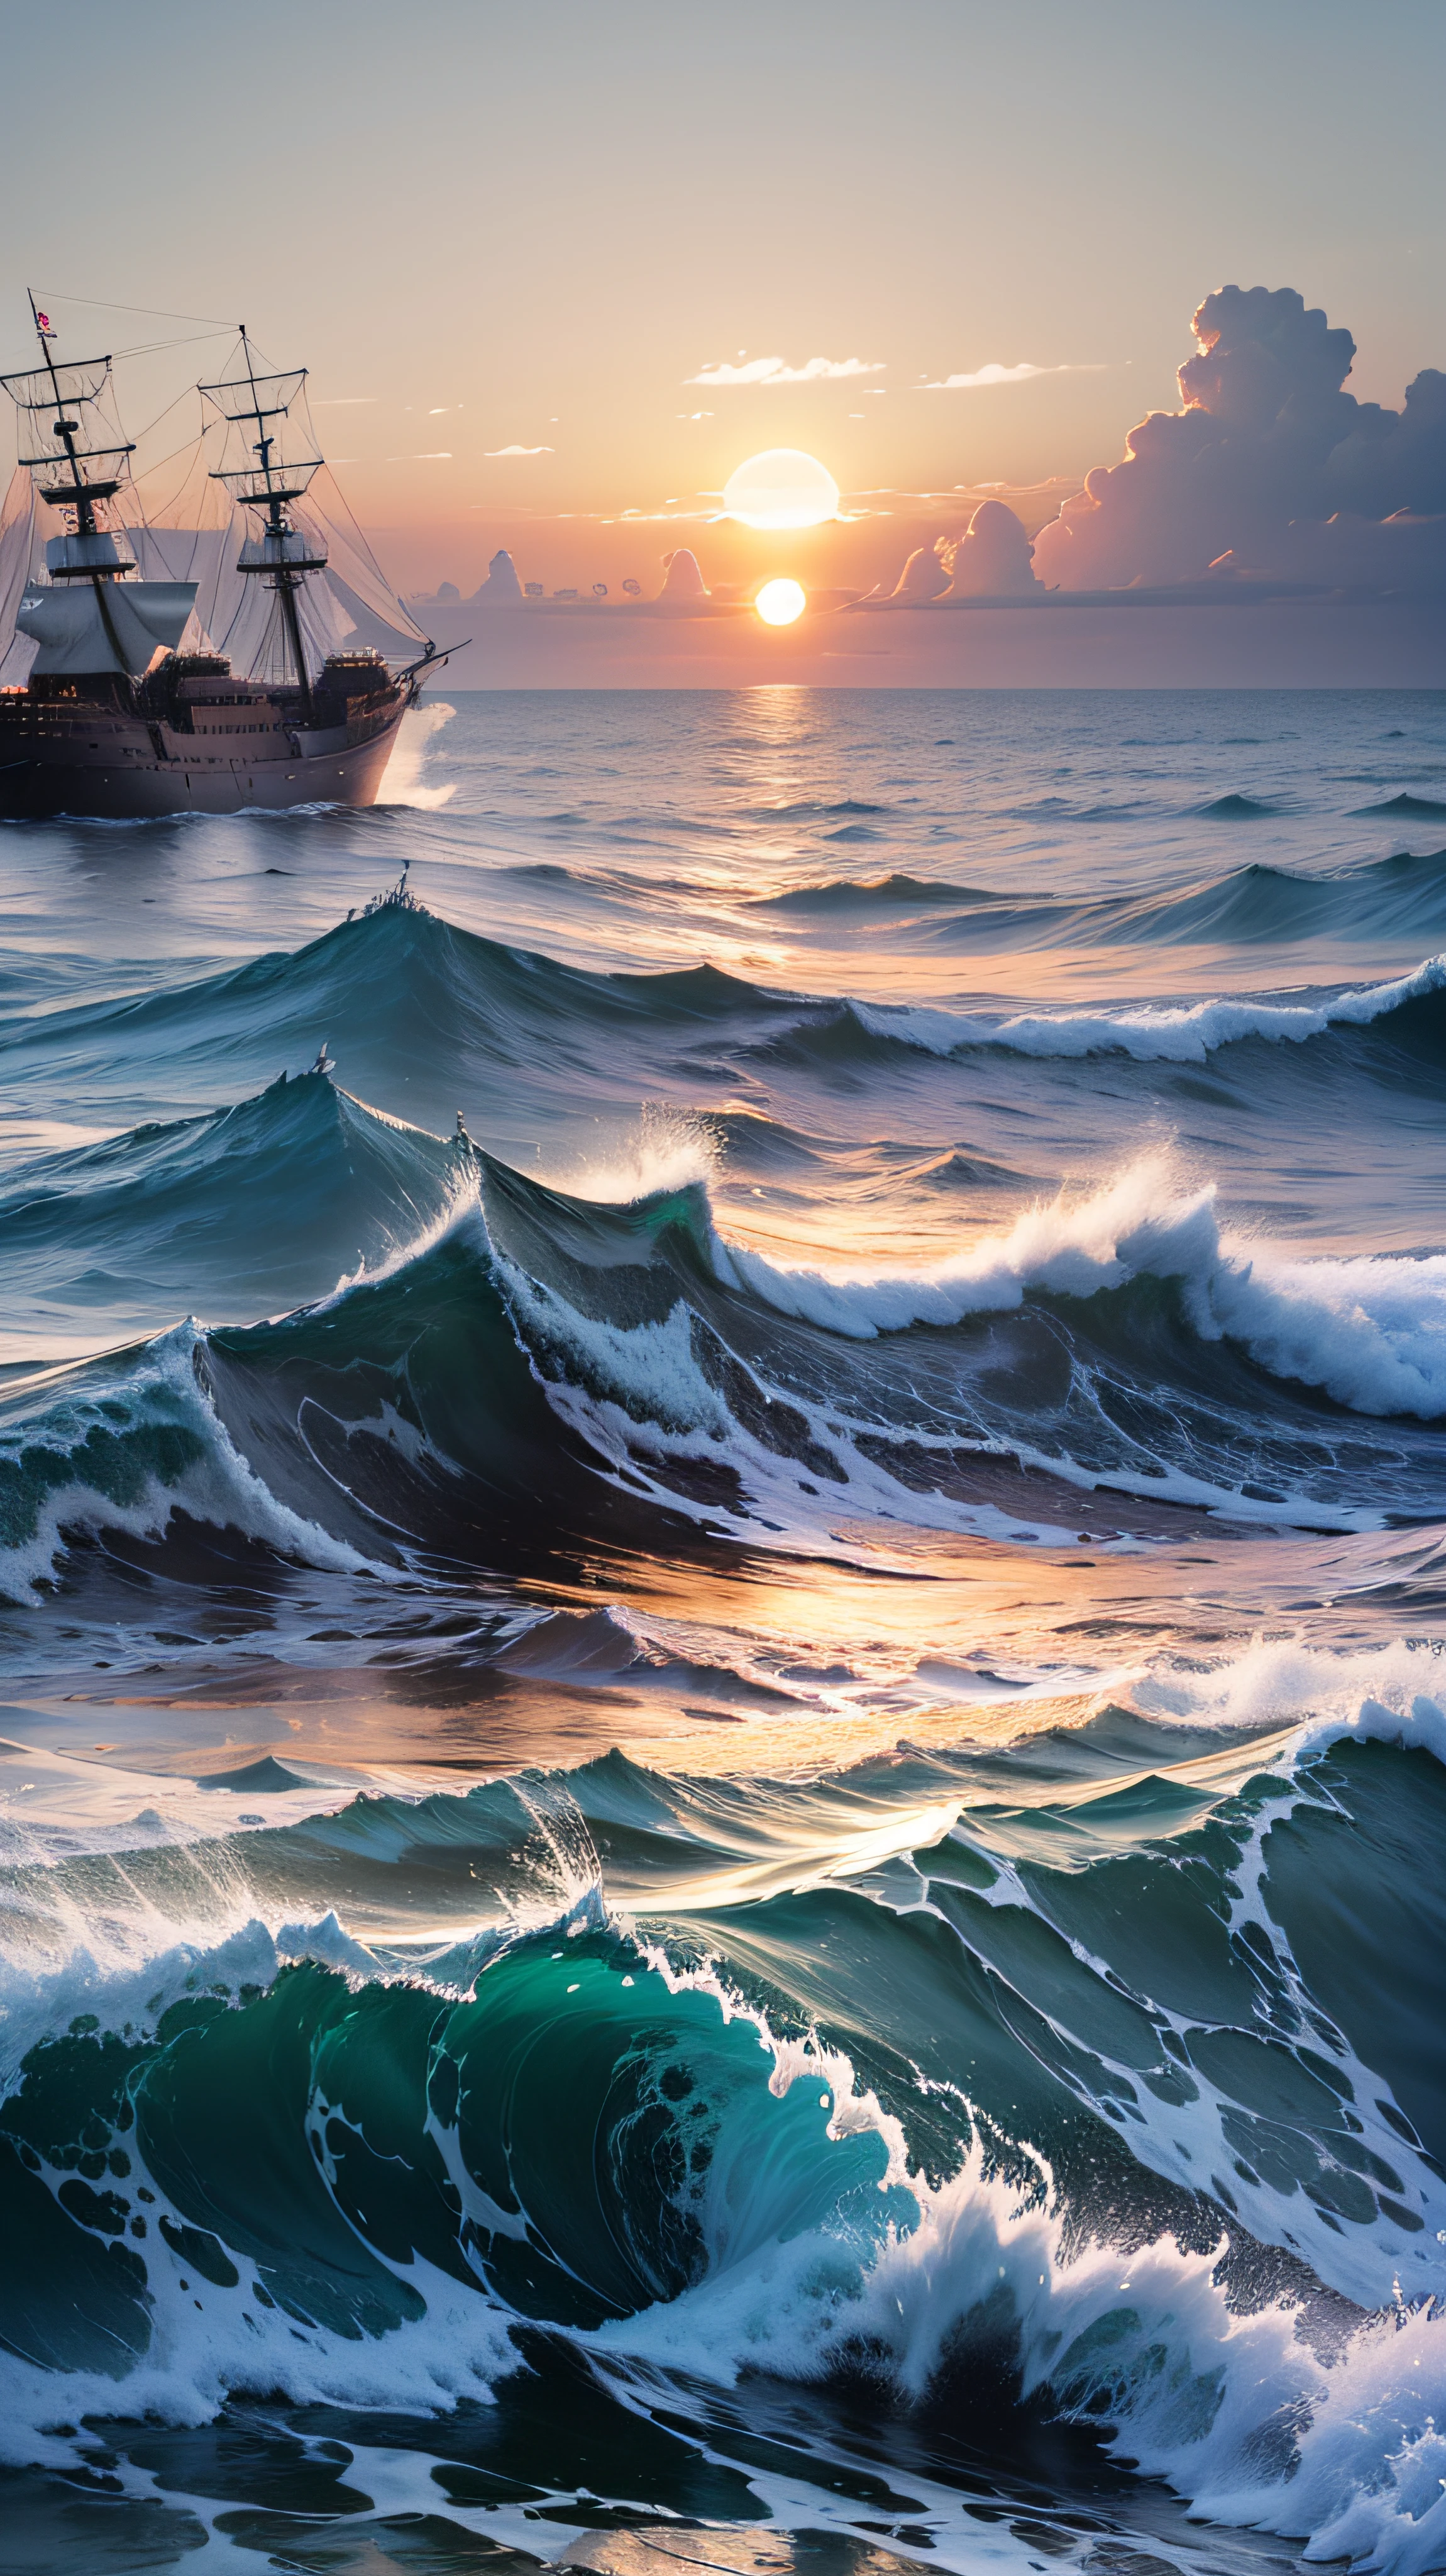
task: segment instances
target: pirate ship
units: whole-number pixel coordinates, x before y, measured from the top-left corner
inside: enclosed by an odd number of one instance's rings
[[[69,814],[115,818],[375,802],[402,716],[444,661],[395,597],[335,492],[328,510],[324,462],[310,430],[305,368],[282,373],[261,365],[244,324],[229,372],[198,388],[204,407],[189,505],[162,526],[148,508],[115,407],[112,358],[62,360],[49,319],[30,299],[42,364],[0,379],[17,410],[20,458],[0,526],[0,818]],[[194,497],[209,484],[218,504],[208,511]]]

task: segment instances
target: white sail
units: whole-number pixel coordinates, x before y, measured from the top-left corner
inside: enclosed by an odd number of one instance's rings
[[[195,601],[195,583],[106,583],[103,601],[94,582],[27,588],[21,596],[16,621],[18,630],[39,644],[32,671],[38,676],[83,676],[124,670],[136,678],[145,672],[158,652],[172,651],[178,645]]]

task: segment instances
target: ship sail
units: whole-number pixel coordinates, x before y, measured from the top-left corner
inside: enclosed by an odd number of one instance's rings
[[[52,335],[31,302],[43,360],[41,367],[0,377],[0,386],[15,402],[20,426],[20,467],[30,475],[32,524],[35,503],[62,520],[61,532],[44,538],[44,582],[30,565],[14,615],[15,632],[38,645],[32,675],[65,680],[83,675],[134,678],[144,674],[157,653],[172,650],[180,640],[195,601],[195,583],[131,579],[137,568],[124,524],[134,442],[126,439],[113,414],[111,357],[59,362],[52,351]]]

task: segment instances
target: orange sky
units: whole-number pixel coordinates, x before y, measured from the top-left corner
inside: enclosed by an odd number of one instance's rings
[[[1440,356],[1446,280],[1435,125],[1446,66],[1446,14],[1411,0],[1376,13],[1342,0],[1268,9],[1232,0],[1196,12],[1143,0],[1023,0],[1007,13],[967,0],[738,1],[725,13],[632,0],[603,11],[574,0],[416,0],[404,17],[378,0],[252,0],[242,20],[228,0],[145,0],[124,42],[101,0],[68,0],[63,62],[48,11],[9,13],[0,134],[9,186],[0,272],[0,357],[26,363],[24,285],[41,288],[72,349],[186,340],[191,326],[74,302],[83,296],[248,324],[278,363],[310,362],[323,442],[401,588],[474,587],[499,542],[546,585],[635,576],[653,588],[668,543],[693,542],[711,578],[742,580],[771,569],[866,586],[965,513],[959,486],[1029,486],[1118,458],[1125,430],[1151,406],[1172,404],[1194,304],[1223,279],[1297,286],[1361,343],[1352,390],[1396,405],[1416,368]],[[780,443],[823,457],[859,518],[825,536],[779,544],[705,526],[710,500],[742,456]],[[127,417],[136,424],[219,357],[220,341],[165,348],[130,363]],[[692,380],[764,359],[867,370],[762,386]],[[1023,382],[921,389],[1024,363],[1041,371]],[[256,113],[262,65],[276,112]]]

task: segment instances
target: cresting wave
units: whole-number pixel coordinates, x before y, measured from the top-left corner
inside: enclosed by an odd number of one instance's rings
[[[503,2387],[537,2326],[606,2361],[725,2384],[758,2369],[800,2382],[869,2377],[899,2402],[947,2413],[997,2389],[996,2443],[1032,2416],[1077,2418],[1217,2520],[1255,2523],[1400,2576],[1440,2565],[1446,2324],[1434,2296],[1446,2210],[1440,2070],[1420,2049],[1446,1853],[1446,1716],[1420,1689],[1439,1659],[1417,1652],[1368,1670],[1394,1704],[1358,1695],[1368,1669],[1244,1665],[1141,1684],[1208,1710],[1208,1728],[1109,1708],[1083,1730],[1036,1738],[1032,1802],[998,1751],[888,1758],[779,1799],[760,1784],[672,1781],[612,1756],[576,1772],[324,1811],[242,1830],[229,1812],[211,1845],[87,1855],[7,1874],[0,1938],[10,2027],[52,2033],[10,2053],[0,2117],[8,2240],[0,2285],[5,2454],[67,2463],[84,2413],[201,2423],[238,2390],[372,2409],[445,2410]],[[378,1922],[370,1938],[286,1916],[290,1891],[330,1876]],[[1359,1948],[1400,1943],[1397,2021],[1383,2023]],[[1403,1791],[1415,1821],[1417,1871],[1402,1885],[1395,1843]]]
[[[1174,1007],[1157,1006],[1106,1013],[1016,1014],[999,1019],[919,1006],[852,1005],[863,1027],[874,1034],[946,1056],[971,1047],[997,1046],[1040,1057],[1078,1057],[1116,1051],[1142,1061],[1204,1063],[1212,1052],[1250,1040],[1302,1043],[1337,1029],[1368,1028],[1446,992],[1446,957],[1432,957],[1406,977],[1316,1003],[1215,999]]]
[[[1237,1340],[1274,1377],[1324,1388],[1337,1402],[1368,1415],[1414,1414],[1429,1421],[1446,1413],[1446,1257],[1293,1260],[1220,1231],[1214,1187],[1178,1195],[1167,1162],[1148,1159],[1096,1194],[1034,1207],[1003,1237],[987,1237],[964,1256],[921,1276],[850,1278],[781,1268],[740,1247],[718,1244],[718,1263],[784,1312],[802,1314],[836,1332],[865,1337],[918,1324],[950,1325],[971,1314],[1017,1308],[1031,1290],[1084,1301],[1140,1278],[1181,1281],[1189,1322],[1205,1341]]]
[[[853,1277],[784,1267],[718,1232],[704,1183],[680,1181],[616,1205],[549,1190],[461,1140],[445,1146],[340,1102],[361,1145],[375,1123],[406,1201],[430,1194],[435,1212],[416,1248],[395,1248],[316,1304],[252,1327],[186,1326],[103,1359],[20,1379],[0,1401],[0,1521],[5,1591],[15,1600],[48,1575],[76,1527],[161,1535],[176,1512],[315,1564],[397,1563],[415,1546],[490,1565],[542,1561],[558,1532],[603,1532],[641,1546],[659,1513],[740,1537],[819,1543],[844,1519],[860,1532],[890,1519],[1072,1541],[1086,1493],[1101,1485],[1273,1522],[1366,1527],[1433,1508],[1440,1462],[1410,1426],[1446,1415],[1446,1258],[1294,1259],[1222,1232],[1212,1190],[1177,1194],[1168,1165],[1149,1160],[1094,1195],[1059,1197],[930,1271]],[[1352,1415],[1385,1423],[1372,1452],[1330,1425]],[[1053,1494],[1009,1486],[1010,1459],[1057,1479]],[[687,1142],[664,1134],[657,1151],[675,1173],[686,1167]],[[331,1087],[319,1076],[304,1087],[326,1109]]]
[[[194,985],[0,1020],[0,1061],[17,1100],[42,1097],[53,1115],[73,1095],[77,1108],[134,1066],[187,1088],[231,1080],[216,1109],[231,1108],[242,1078],[270,1083],[278,1059],[308,1063],[324,1030],[353,1090],[405,1106],[411,1122],[450,1127],[459,1091],[501,1109],[521,1073],[537,1105],[574,1100],[579,1080],[635,1114],[639,1096],[658,1097],[660,1067],[670,1067],[692,1096],[714,1049],[735,1078],[753,1065],[798,1067],[824,1083],[850,1065],[877,1065],[879,1046],[901,1046],[943,1062],[982,1048],[999,1048],[1045,1067],[1115,1052],[1140,1064],[1197,1065],[1253,1040],[1289,1046],[1381,1045],[1432,1080],[1442,1061],[1446,961],[1437,956],[1379,985],[1303,998],[1228,998],[1046,1013],[989,1013],[794,994],[705,967],[651,975],[594,973],[486,940],[415,908],[387,907],[334,929],[295,953],[272,955]],[[53,1188],[68,1176],[58,1163],[29,1172],[31,1188]],[[94,1189],[104,1170],[98,1159],[74,1177]]]

